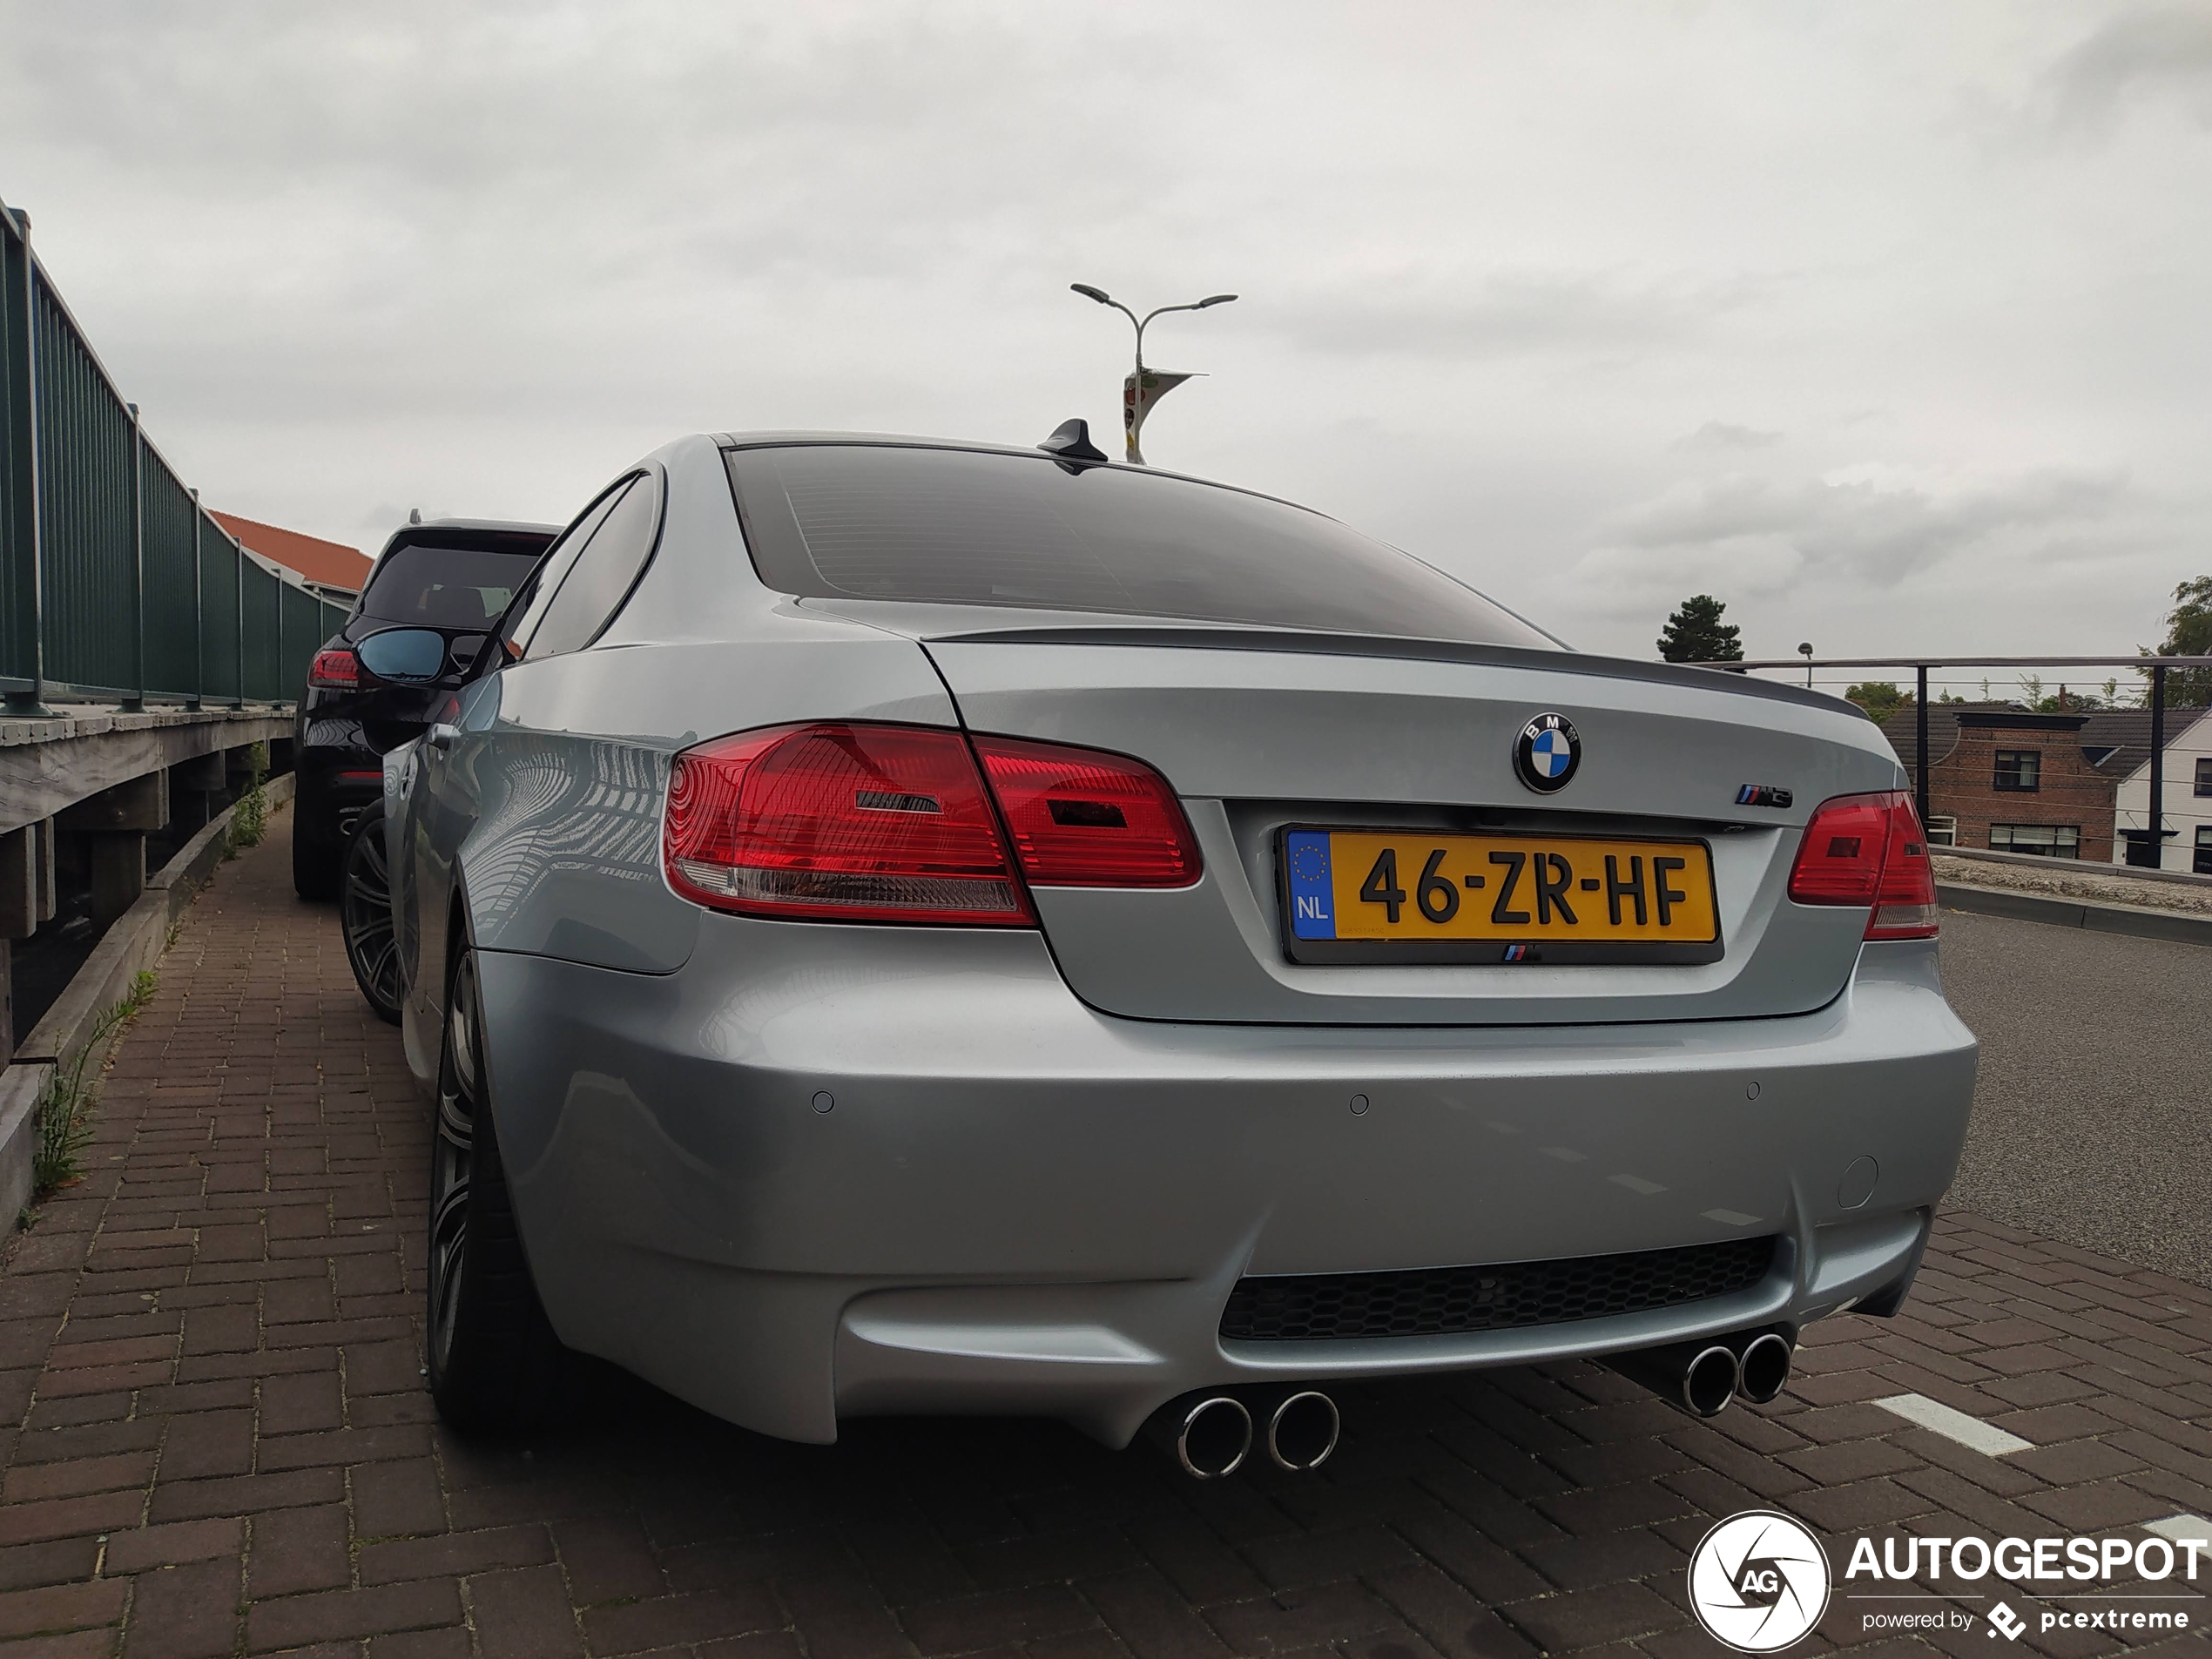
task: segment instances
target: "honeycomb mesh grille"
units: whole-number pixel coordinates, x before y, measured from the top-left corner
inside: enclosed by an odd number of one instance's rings
[[[1231,1294],[1219,1329],[1224,1339],[1254,1341],[1345,1339],[1474,1332],[1549,1325],[1682,1305],[1750,1289],[1767,1276],[1777,1239],[1768,1237],[1696,1246],[1584,1258],[1443,1269],[1243,1278]]]

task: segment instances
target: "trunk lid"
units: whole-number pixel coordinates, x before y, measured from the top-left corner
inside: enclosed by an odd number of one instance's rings
[[[1784,892],[1804,824],[1831,796],[1901,787],[1902,772],[1873,725],[1838,700],[1719,673],[1540,650],[1150,624],[1053,625],[1006,613],[862,605],[853,613],[921,640],[973,731],[1113,750],[1152,764],[1181,795],[1200,842],[1205,873],[1196,887],[1166,893],[1042,887],[1035,894],[1048,941],[1073,990],[1099,1010],[1135,1018],[1309,1024],[1520,1024],[1751,1017],[1805,1012],[1833,1000],[1855,967],[1865,913],[1792,904]],[[1291,960],[1282,837],[1292,826],[1693,840],[1710,846],[1721,940],[1718,959],[1692,962],[1302,962]],[[1580,732],[1581,762],[1569,786],[1541,795],[1515,775],[1514,743],[1533,717],[1561,714]],[[1747,784],[1790,791],[1788,808],[1736,804]]]

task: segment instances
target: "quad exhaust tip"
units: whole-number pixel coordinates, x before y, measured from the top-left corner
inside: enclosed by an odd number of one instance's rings
[[[1269,1414],[1265,1442],[1270,1456],[1279,1467],[1294,1472],[1308,1472],[1318,1468],[1336,1449],[1341,1428],[1339,1412],[1332,1398],[1320,1391],[1305,1390],[1287,1394]]]
[[[1737,1391],[1753,1403],[1764,1404],[1777,1399],[1786,1386],[1792,1370],[1794,1350],[1790,1339],[1777,1332],[1768,1332],[1753,1338],[1743,1348],[1738,1362],[1739,1374]]]
[[[1689,1413],[1700,1418],[1714,1418],[1727,1407],[1737,1391],[1741,1368],[1737,1356],[1729,1347],[1716,1343],[1695,1352],[1682,1370],[1679,1390],[1680,1401]]]
[[[1183,1413],[1176,1426],[1173,1447],[1178,1463],[1186,1473],[1199,1480],[1223,1478],[1233,1473],[1244,1463],[1254,1440],[1251,1414],[1242,1402],[1229,1395],[1212,1395],[1199,1399]]]
[[[1701,1419],[1716,1417],[1738,1395],[1755,1404],[1766,1404],[1781,1396],[1791,1375],[1794,1356],[1793,1333],[1785,1327],[1762,1329],[1626,1353],[1609,1361],[1615,1369],[1654,1390],[1670,1403]]]
[[[1234,1474],[1250,1460],[1256,1441],[1264,1447],[1268,1461],[1286,1472],[1306,1473],[1320,1467],[1336,1450],[1341,1433],[1341,1417],[1333,1398],[1318,1389],[1278,1387],[1215,1393],[1203,1391],[1168,1403],[1146,1421],[1145,1433],[1169,1451],[1183,1470],[1196,1480],[1215,1480]]]

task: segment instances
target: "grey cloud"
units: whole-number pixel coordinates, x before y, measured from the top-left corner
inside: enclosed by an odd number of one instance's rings
[[[1783,433],[1710,420],[1696,431],[1677,441],[1673,448],[1680,451],[1737,451],[1765,448],[1780,442]]]
[[[2057,60],[2045,75],[2042,91],[2053,112],[2062,123],[2104,125],[2140,93],[2162,92],[2180,98],[2199,120],[2212,123],[2212,7],[2194,3],[2128,6],[2118,11]]]
[[[1527,269],[1445,274],[1403,272],[1358,276],[1293,297],[1276,306],[1272,320],[1284,336],[1301,347],[1338,353],[1410,354],[1439,357],[1494,357],[1560,351],[1633,351],[1685,341],[1706,331],[1716,319],[1750,302],[1759,290],[1753,281],[1676,278],[1642,281],[1615,274]]]
[[[1742,474],[1689,482],[1618,516],[1605,541],[1615,547],[1680,554],[1733,550],[1737,556],[1765,551],[1770,564],[1888,586],[1998,540],[2054,542],[2084,527],[2110,522],[2128,505],[2127,481],[2117,475],[2044,470],[1941,496],[1923,487],[1885,486],[1871,481],[1779,480]]]
[[[1956,0],[1940,25],[1909,11],[1498,0],[1395,0],[1381,8],[1288,0],[1042,8],[1022,0],[0,0],[0,192],[31,206],[53,274],[163,448],[214,502],[313,532],[350,536],[403,504],[558,518],[630,457],[680,430],[752,425],[887,428],[1031,442],[1071,414],[1111,430],[1130,341],[1122,320],[1067,293],[1078,279],[1148,303],[1236,289],[1238,306],[1161,325],[1158,361],[1210,372],[1147,429],[1157,460],[1308,500],[1459,571],[1585,644],[1646,652],[1657,617],[1620,617],[1645,583],[1707,584],[1797,641],[1807,605],[1870,650],[1923,615],[2025,649],[2148,637],[2174,582],[2199,570],[2211,497],[2195,439],[2212,417],[2212,236],[2186,207],[2212,152],[2212,131],[2172,121],[2141,143],[2052,144],[2053,125],[2195,96],[2203,56],[2188,12],[2140,5],[2088,12]],[[2037,113],[2040,141],[1996,145],[1961,109]],[[1932,573],[1976,597],[1973,612],[1897,605]]]

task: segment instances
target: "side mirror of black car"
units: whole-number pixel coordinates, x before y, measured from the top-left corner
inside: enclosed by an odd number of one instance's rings
[[[358,642],[354,651],[362,667],[379,678],[403,683],[426,683],[437,678],[446,665],[447,649],[444,637],[434,630],[405,628],[382,631]]]

